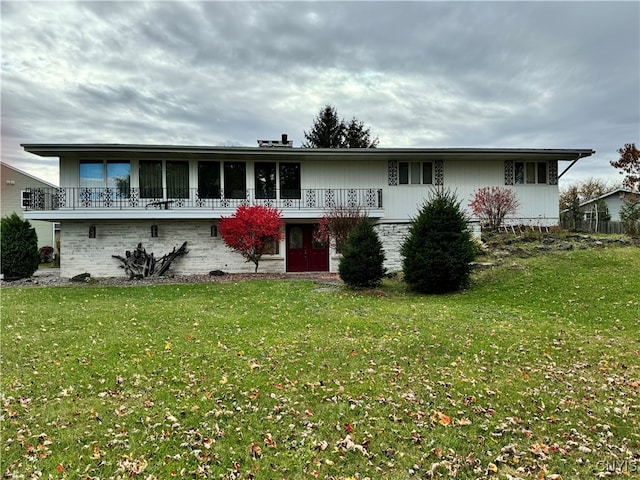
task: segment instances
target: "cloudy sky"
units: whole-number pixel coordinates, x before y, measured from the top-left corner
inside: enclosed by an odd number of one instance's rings
[[[1,1],[2,68],[2,161],[58,184],[57,160],[37,157],[23,152],[19,143],[119,143],[256,146],[256,139],[277,139],[285,132],[298,148],[323,105],[332,104],[342,118],[362,120],[380,140],[379,147],[462,147],[593,148],[598,154],[575,165],[561,180],[561,186],[593,177],[616,181],[622,178],[608,163],[625,143],[640,143],[640,2],[618,2],[168,2],[15,2]]]

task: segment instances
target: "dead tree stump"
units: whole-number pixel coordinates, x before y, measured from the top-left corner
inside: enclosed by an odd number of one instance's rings
[[[173,261],[179,257],[188,253],[187,246],[186,240],[179,249],[174,248],[171,252],[158,259],[155,258],[153,253],[148,254],[140,242],[134,251],[125,251],[125,258],[116,254],[111,256],[119,260],[124,264],[120,266],[125,270],[125,272],[130,279],[139,279],[147,277],[162,276],[166,274],[170,267]]]

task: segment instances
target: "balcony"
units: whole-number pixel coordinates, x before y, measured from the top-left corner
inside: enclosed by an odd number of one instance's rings
[[[228,214],[243,204],[257,204],[280,209],[285,217],[287,212],[305,211],[310,214],[337,208],[356,208],[372,213],[377,211],[381,212],[383,207],[382,190],[377,188],[353,189],[308,189],[264,192],[253,190],[226,192],[210,192],[204,196],[196,189],[178,192],[165,189],[148,189],[132,188],[124,192],[114,188],[60,187],[62,188],[28,188],[23,193],[22,202],[26,212],[33,213],[27,216],[35,219],[44,217],[32,214],[50,212],[65,213],[64,218],[75,218],[68,213],[91,212],[145,212],[149,214],[180,217],[179,211],[192,217],[195,212],[201,212],[206,216],[211,216],[213,211]]]

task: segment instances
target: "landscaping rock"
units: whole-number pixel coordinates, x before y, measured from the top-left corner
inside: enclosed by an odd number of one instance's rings
[[[85,282],[91,277],[90,273],[83,273],[76,275],[71,278],[70,279],[71,282]]]

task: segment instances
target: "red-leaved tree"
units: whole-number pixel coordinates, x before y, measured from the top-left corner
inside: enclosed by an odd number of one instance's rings
[[[636,191],[640,191],[640,150],[637,149],[634,143],[626,144],[623,148],[617,149],[621,157],[616,161],[612,161],[610,162],[613,167],[620,169],[627,174],[623,182],[626,187]]]
[[[362,219],[366,217],[366,214],[362,213],[359,208],[355,207],[336,206],[326,212],[323,217],[319,219],[317,227],[314,233],[314,240],[319,243],[331,242],[331,245],[335,248],[338,253],[342,253],[342,248],[348,236],[355,227]]]
[[[229,217],[221,217],[218,227],[223,240],[228,247],[244,256],[247,262],[255,263],[255,272],[257,273],[260,260],[265,251],[275,242],[279,242],[282,238],[281,215],[279,209],[266,207],[261,205],[242,205]]]
[[[520,204],[515,194],[511,189],[498,187],[485,187],[476,191],[469,205],[475,215],[481,219],[483,226],[496,230],[502,225],[505,217],[516,213],[520,206]]]

